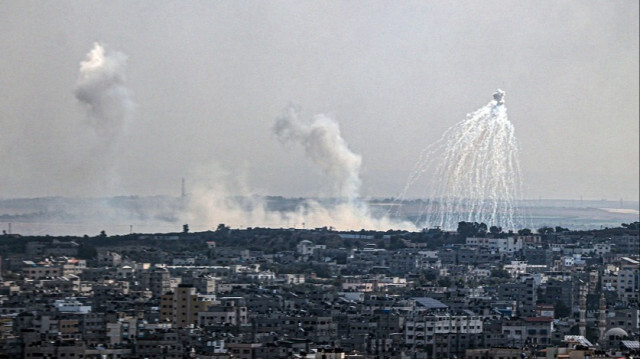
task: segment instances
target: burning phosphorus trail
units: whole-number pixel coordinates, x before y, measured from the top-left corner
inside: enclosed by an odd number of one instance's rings
[[[493,95],[493,100],[483,107],[470,114],[463,120],[446,131],[440,140],[424,149],[400,197],[404,198],[410,186],[414,184],[423,173],[427,173],[430,179],[425,194],[429,201],[422,212],[421,220],[426,227],[439,226],[445,229],[456,229],[458,222],[481,222],[491,226],[495,225],[507,229],[512,229],[525,224],[516,203],[521,199],[521,190],[518,146],[512,123],[508,120],[506,107],[504,103],[505,92],[498,89]]]
[[[87,107],[90,121],[98,134],[110,139],[120,134],[126,120],[130,117],[133,106],[133,102],[130,90],[125,86],[126,80],[125,72],[127,56],[119,52],[107,52],[101,44],[95,43],[93,48],[87,55],[86,61],[81,61],[79,75],[74,92],[77,99]]]

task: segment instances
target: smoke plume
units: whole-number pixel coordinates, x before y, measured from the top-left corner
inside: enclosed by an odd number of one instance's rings
[[[351,202],[358,198],[361,182],[360,178],[361,156],[352,152],[341,135],[339,126],[333,119],[321,114],[315,116],[311,122],[300,120],[299,111],[292,107],[288,107],[282,116],[278,118],[273,128],[274,132],[283,143],[294,142],[300,143],[304,147],[306,156],[319,166],[333,181],[336,190],[340,196]]]
[[[86,61],[81,61],[79,75],[74,92],[77,99],[87,107],[89,115],[89,120],[98,135],[108,140],[115,138],[121,133],[126,121],[130,116],[133,108],[133,102],[130,90],[125,86],[126,80],[125,75],[127,56],[122,53],[114,51],[107,52],[101,44],[94,42],[94,47],[87,55]]]
[[[206,230],[215,228],[217,224],[224,223],[232,228],[255,227],[286,228],[309,228],[332,227],[338,230],[357,230],[365,228],[376,230],[400,229],[415,230],[415,226],[409,222],[395,220],[382,216],[377,218],[371,215],[365,203],[334,202],[330,201],[325,202],[308,199],[301,202],[295,208],[287,209],[271,209],[267,198],[252,192],[241,184],[237,177],[214,164],[210,165],[196,169],[192,175],[194,179],[188,198],[187,212],[183,219],[194,230]]]
[[[328,200],[324,201],[307,199],[299,203],[296,208],[282,209],[271,208],[265,197],[252,193],[235,178],[228,177],[224,170],[214,165],[202,168],[193,175],[196,180],[189,200],[187,220],[195,224],[194,228],[210,228],[217,223],[224,223],[233,227],[257,226],[276,227],[331,227],[341,230],[349,230],[366,228],[380,230],[394,228],[415,229],[412,223],[393,220],[386,216],[373,216],[367,204],[359,198],[361,182],[360,178],[361,156],[351,151],[340,133],[339,125],[332,119],[324,115],[316,115],[311,122],[302,120],[297,109],[289,106],[276,121],[272,130],[282,143],[299,143],[304,148],[306,156],[321,168],[333,182],[335,194],[340,197],[339,201]]]

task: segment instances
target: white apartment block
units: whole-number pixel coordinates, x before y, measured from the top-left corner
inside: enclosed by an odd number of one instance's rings
[[[483,324],[481,316],[460,316],[438,315],[428,315],[428,316],[413,318],[407,318],[405,325],[406,329],[405,334],[405,344],[412,346],[419,346],[429,344],[433,344],[434,336],[448,334],[480,334],[483,330]]]
[[[523,249],[523,241],[522,237],[494,238],[490,238],[470,237],[466,239],[466,244],[469,246],[474,246],[488,249],[490,251],[496,253],[504,253],[508,254],[516,252]]]
[[[637,300],[640,292],[640,263],[636,260],[627,257],[623,257],[621,260],[620,267],[618,271],[617,290],[619,297],[625,301],[629,301],[629,299],[634,298]]]

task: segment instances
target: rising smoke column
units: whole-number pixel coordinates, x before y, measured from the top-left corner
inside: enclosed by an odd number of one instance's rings
[[[89,118],[89,122],[94,128],[97,134],[107,141],[112,140],[121,134],[126,121],[130,118],[134,105],[131,92],[126,86],[126,79],[125,75],[127,56],[117,51],[106,51],[103,45],[94,42],[94,47],[87,55],[86,60],[81,62],[79,76],[74,91],[76,98],[87,107]]]
[[[359,174],[362,160],[361,156],[352,152],[341,135],[339,125],[332,119],[325,115],[316,115],[311,122],[305,121],[300,118],[299,113],[295,108],[289,107],[276,121],[273,131],[282,142],[295,142],[300,144],[304,147],[306,156],[319,166],[333,181],[336,190],[342,198],[346,198],[351,204],[358,200],[361,183]]]
[[[484,223],[490,226],[494,225],[508,229],[513,229],[524,224],[524,219],[517,207],[517,201],[521,200],[521,191],[518,142],[515,136],[513,124],[509,121],[504,103],[504,91],[498,90],[493,95],[493,100],[447,130],[440,140],[424,149],[400,197],[403,200],[409,188],[424,174],[430,177],[430,183],[425,194],[429,201],[423,211],[424,225],[428,227],[439,226],[448,230],[456,229],[459,221]]]
[[[274,134],[284,143],[299,143],[305,150],[305,154],[326,173],[333,183],[337,195],[341,197],[341,201],[329,203],[322,201],[306,200],[293,210],[271,210],[263,197],[254,195],[245,188],[239,188],[237,179],[224,177],[224,170],[213,165],[202,168],[193,175],[197,180],[189,200],[187,221],[198,224],[225,223],[233,228],[246,226],[271,227],[331,227],[341,230],[352,230],[365,228],[379,230],[395,228],[416,230],[412,223],[393,221],[386,217],[374,218],[370,213],[368,205],[359,199],[361,156],[352,152],[341,135],[338,124],[332,119],[324,115],[317,115],[310,121],[301,119],[297,110],[290,106],[276,121],[273,127]],[[241,195],[233,195],[240,190]]]
[[[80,191],[94,195],[121,192],[121,187],[119,174],[117,167],[123,157],[115,151],[120,150],[125,127],[133,115],[134,104],[131,92],[127,87],[125,74],[127,61],[127,56],[117,51],[111,51],[98,43],[94,43],[93,48],[88,52],[84,61],[80,62],[78,77],[73,92],[76,98],[86,111],[86,118],[82,126],[73,127],[69,130],[74,132],[73,151],[69,157],[73,167],[72,173],[76,178],[76,187]]]

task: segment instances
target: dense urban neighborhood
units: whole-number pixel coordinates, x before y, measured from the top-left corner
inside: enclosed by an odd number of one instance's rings
[[[434,228],[418,232],[396,231],[337,231],[332,228],[301,229],[231,228],[221,223],[214,231],[191,233],[186,223],[180,232],[161,234],[98,235],[79,237],[29,237],[5,232],[0,238],[0,358],[460,358],[475,359],[564,358],[569,359],[639,357],[640,326],[639,293],[640,279],[638,222],[591,231],[575,231],[559,227],[507,231],[480,223],[460,222],[457,231],[449,232]]]

